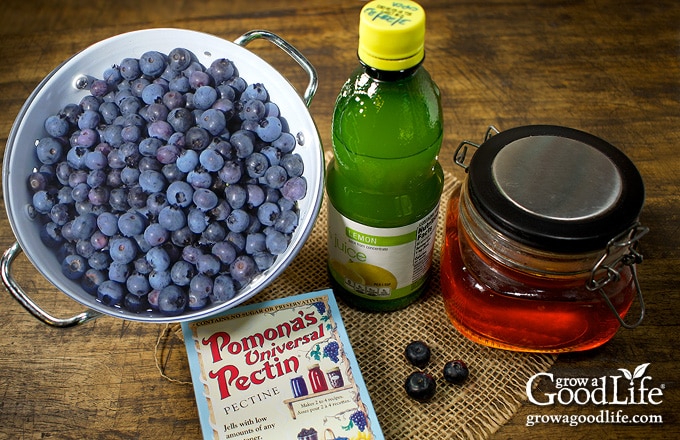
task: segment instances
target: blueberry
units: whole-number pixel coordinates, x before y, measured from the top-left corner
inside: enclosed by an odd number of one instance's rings
[[[289,178],[282,187],[280,191],[283,196],[288,199],[294,201],[301,200],[306,195],[307,189],[307,183],[305,177],[296,177]]]
[[[104,234],[110,237],[115,235],[118,231],[118,226],[117,219],[116,215],[109,212],[104,212],[98,215],[96,222],[98,229]]]
[[[258,207],[257,212],[257,217],[261,224],[267,226],[273,226],[275,223],[280,213],[280,209],[278,205],[274,203],[270,202],[266,202]]]
[[[430,360],[431,354],[430,348],[422,341],[413,341],[406,346],[404,354],[407,360],[412,364],[417,367],[422,368],[426,366]]]
[[[198,151],[201,151],[207,147],[211,141],[211,137],[209,132],[203,128],[196,126],[190,128],[186,131],[185,138],[185,142],[187,147]],[[194,118],[192,117],[192,123]]]
[[[184,48],[175,48],[169,52],[168,57],[168,62],[170,69],[175,71],[180,72],[187,68],[191,64],[192,60],[192,53],[188,49]]]
[[[217,90],[212,87],[207,85],[204,85],[197,88],[194,94],[193,102],[195,107],[199,109],[206,110],[210,108],[217,99],[218,95]]]
[[[251,99],[255,99],[259,100],[264,101],[268,100],[269,95],[265,86],[261,83],[254,83],[249,85],[244,89],[242,93],[244,98]]]
[[[152,270],[148,276],[149,283],[152,289],[157,290],[163,289],[165,287],[171,284],[172,280],[169,272],[165,271],[160,271]]]
[[[288,240],[284,234],[278,231],[274,230],[266,234],[266,247],[268,251],[272,254],[277,255],[284,253],[288,246]]]
[[[304,170],[304,164],[302,159],[299,154],[295,153],[296,154],[287,154],[282,157],[280,163],[285,169],[289,177],[301,176]]]
[[[230,266],[230,274],[233,280],[243,285],[247,284],[255,275],[257,270],[255,262],[250,256],[244,255],[239,255]]]
[[[108,278],[113,281],[120,283],[125,284],[126,281],[130,274],[130,270],[128,264],[114,261],[108,266]]]
[[[274,225],[274,229],[285,234],[290,234],[294,231],[298,224],[298,216],[296,212],[292,210],[282,210],[278,217],[276,219]]]
[[[43,163],[49,165],[55,164],[61,160],[64,150],[62,143],[56,138],[50,137],[46,137],[39,140],[36,146],[36,152],[38,156],[38,160]]]
[[[72,228],[72,232],[73,236],[77,239],[89,239],[95,231],[97,227],[97,216],[91,213],[78,216],[73,220]]]
[[[212,175],[204,169],[197,169],[188,173],[186,177],[186,182],[193,188],[210,188],[212,185]]]
[[[173,264],[170,273],[171,279],[174,284],[181,286],[188,286],[191,280],[196,274],[195,266],[192,264],[184,260],[179,260]]]
[[[176,132],[187,132],[192,126],[194,122],[194,118],[190,111],[183,107],[179,107],[170,111],[167,117],[167,121]]]
[[[155,51],[148,51],[143,54],[140,58],[138,64],[140,70],[144,75],[153,76],[158,76],[164,71],[166,67],[166,63],[165,56],[159,52]]]
[[[173,285],[168,285],[160,289],[157,300],[158,304],[158,309],[162,314],[170,316],[176,316],[182,314],[186,308],[188,303],[188,297],[185,291],[180,287]]]
[[[233,184],[238,182],[241,178],[242,174],[242,170],[241,166],[239,162],[231,161],[227,161],[224,165],[218,172],[218,176],[224,183],[229,184]]]
[[[188,211],[187,217],[187,225],[190,231],[196,234],[200,234],[207,228],[208,224],[208,219],[204,212],[199,209],[193,208]]]
[[[162,101],[163,96],[167,90],[160,84],[156,83],[152,83],[145,86],[142,91],[141,96],[142,100],[148,105],[151,105],[158,102]]]
[[[152,247],[146,254],[146,260],[155,271],[165,271],[170,268],[171,261],[170,257],[167,251],[162,247]]]
[[[87,129],[95,129],[99,125],[100,121],[100,116],[98,112],[93,110],[85,110],[78,119],[78,127],[80,130]]]
[[[249,254],[255,254],[264,251],[266,248],[266,237],[264,233],[254,233],[246,235],[246,246],[245,251]]]
[[[259,185],[253,184],[249,184],[246,186],[247,196],[247,203],[249,208],[255,208],[261,205],[265,200],[265,194],[263,189]]]
[[[47,190],[42,190],[33,194],[32,201],[33,206],[39,213],[44,214],[48,214],[56,202],[56,195]]]
[[[133,239],[126,237],[119,237],[111,239],[109,253],[114,262],[125,264],[132,262],[135,258],[137,253],[137,246]]]
[[[239,130],[231,135],[230,142],[234,147],[238,158],[244,159],[254,152],[254,140],[250,132],[243,130]]]
[[[412,372],[407,378],[405,382],[405,389],[407,394],[414,399],[423,402],[427,402],[434,397],[436,390],[436,382],[433,376],[425,372]]]
[[[148,295],[138,295],[131,293],[125,295],[123,302],[124,307],[128,310],[136,313],[141,312],[147,310],[150,305],[148,299]]]
[[[469,371],[467,365],[463,361],[459,360],[454,360],[446,363],[443,369],[443,375],[445,380],[450,383],[457,384],[462,384],[466,380],[469,375]]]
[[[275,261],[276,257],[271,253],[267,251],[262,251],[256,253],[252,255],[252,257],[259,271],[263,271],[267,269],[272,266]]]
[[[66,118],[62,115],[50,115],[46,120],[44,125],[47,132],[50,136],[55,137],[61,137],[67,135],[69,128],[69,124]]]
[[[176,231],[182,228],[186,225],[186,216],[181,208],[174,206],[166,206],[159,212],[158,217],[158,223],[164,228],[169,231]]]
[[[141,75],[141,72],[138,59],[133,58],[124,58],[119,65],[119,70],[122,77],[127,80],[133,80],[137,78]]]
[[[200,153],[199,159],[200,163],[207,171],[212,172],[216,172],[220,170],[224,164],[224,158],[216,149],[212,148],[207,148]]]
[[[212,294],[211,292],[210,298],[212,302],[222,302],[227,301],[231,299],[235,296],[235,288],[234,283],[231,277],[227,275],[218,275],[214,280]]]
[[[203,254],[198,257],[196,263],[196,267],[199,273],[207,275],[212,276],[216,274],[220,271],[221,265],[219,260],[216,256],[209,254]]]
[[[233,209],[241,209],[245,205],[248,198],[248,190],[241,185],[230,185],[225,188],[224,194],[226,200]]]
[[[263,177],[269,166],[268,158],[263,154],[258,152],[254,152],[245,158],[245,167],[247,172],[250,177],[255,178]]]
[[[59,226],[53,222],[46,223],[40,230],[40,238],[43,243],[47,246],[51,248],[55,248],[59,246],[64,240],[60,230]]]
[[[115,305],[119,304],[122,300],[124,295],[124,290],[123,285],[117,282],[110,280],[108,280],[101,283],[98,288],[97,292],[97,296],[99,300],[103,303],[107,305]]]
[[[236,257],[236,251],[233,245],[226,241],[221,241],[214,244],[211,250],[212,254],[216,256],[221,262],[228,265],[232,263]]]
[[[181,152],[176,161],[176,165],[182,172],[187,173],[194,170],[199,163],[199,157],[198,153],[194,150],[188,149]]]
[[[137,211],[129,211],[122,214],[118,219],[118,228],[121,234],[126,237],[130,237],[141,234],[143,233],[147,225],[147,219]]]
[[[100,251],[94,253],[88,260],[89,266],[93,269],[102,271],[107,270],[111,262],[110,257],[106,251]]]
[[[218,196],[212,191],[208,189],[203,188],[199,188],[194,191],[192,198],[194,203],[200,210],[204,211],[208,211],[212,209],[217,206],[218,200]]]
[[[267,142],[271,142],[277,139],[282,133],[282,129],[283,129],[281,121],[278,117],[268,116],[260,120],[256,128],[256,133],[263,141]]]
[[[191,185],[186,182],[182,181],[177,181],[171,183],[168,187],[166,192],[166,196],[169,204],[181,207],[188,207],[192,203],[193,199],[193,192],[194,190]]]
[[[285,168],[279,165],[275,165],[277,166],[272,166],[267,169],[264,174],[264,178],[267,185],[272,188],[278,189],[282,187],[286,182],[288,178],[288,174]]]
[[[164,175],[160,172],[153,170],[145,170],[139,174],[139,184],[143,191],[147,193],[157,193],[161,191],[165,188],[166,182]]]
[[[238,233],[243,232],[247,229],[250,223],[250,217],[246,211],[239,209],[234,209],[226,219],[227,226],[230,231]]]
[[[212,245],[225,239],[227,234],[227,231],[221,222],[210,222],[207,226],[205,230],[201,235],[199,242],[203,244],[208,244]]]
[[[243,108],[240,114],[240,117],[245,120],[259,121],[261,119],[265,116],[266,110],[265,104],[259,99],[249,99],[243,106]]]
[[[99,286],[105,281],[106,281],[106,277],[102,271],[90,268],[86,271],[81,280],[81,285],[86,292],[96,297],[98,290]]]
[[[296,144],[296,139],[292,134],[287,132],[283,132],[277,139],[272,142],[272,146],[273,146],[283,153],[290,153],[295,148]]]
[[[236,72],[234,64],[229,60],[225,58],[218,58],[212,62],[208,69],[208,73],[215,79],[215,83],[219,84],[232,78]]]
[[[68,278],[74,280],[82,278],[86,272],[88,267],[87,260],[83,256],[77,255],[68,255],[64,260],[62,264],[62,273]]]
[[[133,273],[126,281],[126,287],[128,292],[137,295],[142,295],[147,294],[151,289],[147,277],[141,274]]]

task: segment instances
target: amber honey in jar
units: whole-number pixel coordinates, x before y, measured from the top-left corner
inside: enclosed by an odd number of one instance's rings
[[[455,327],[468,338],[483,345],[510,350],[559,353],[592,349],[610,340],[621,326],[632,328],[640,323],[645,313],[635,266],[642,260],[635,243],[648,231],[637,222],[644,200],[644,185],[638,170],[626,155],[602,139],[578,130],[556,126],[523,126],[487,136],[481,146],[464,140],[456,152],[455,162],[466,170],[467,176],[459,192],[452,195],[448,203],[441,266],[441,280],[446,310]],[[640,302],[640,317],[631,325],[624,319],[636,296]],[[470,147],[477,148],[467,165],[465,156]]]

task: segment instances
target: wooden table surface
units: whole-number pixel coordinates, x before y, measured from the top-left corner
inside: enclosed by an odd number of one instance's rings
[[[646,260],[638,269],[648,311],[643,324],[635,330],[622,330],[607,345],[591,352],[560,356],[550,372],[556,377],[598,378],[648,363],[649,386],[662,388],[662,402],[657,405],[535,405],[527,401],[492,438],[505,439],[584,438],[678,438],[680,433],[678,348],[680,261],[678,174],[680,158],[680,4],[674,0],[586,0],[574,1],[452,0],[422,0],[428,16],[426,65],[442,90],[446,122],[441,161],[446,170],[463,177],[452,161],[453,150],[462,139],[480,140],[489,123],[503,129],[521,125],[542,123],[572,126],[602,137],[623,150],[637,165],[646,183],[646,203],[640,220],[652,230],[640,246]],[[154,346],[165,327],[104,317],[73,329],[53,329],[37,321],[6,293],[0,292],[0,438],[17,439],[59,438],[188,439],[200,436],[192,387],[162,379],[154,361]],[[22,103],[45,75],[69,56],[104,38],[142,28],[175,27],[207,32],[231,40],[251,29],[267,29],[279,34],[303,52],[319,72],[319,89],[310,108],[326,150],[330,151],[330,122],[335,96],[355,62],[360,1],[194,1],[30,1],[4,0],[0,5],[0,140],[3,150],[8,134]],[[528,416],[572,415],[585,417],[604,411],[663,416],[663,423],[620,424],[588,423],[575,426],[549,423],[526,427]],[[80,308],[41,279],[23,256],[14,269],[19,279],[46,308],[62,315]],[[263,41],[248,47],[269,61],[296,85],[304,88],[306,75],[287,56]],[[190,380],[180,341],[170,338],[160,358],[169,376],[182,380]],[[15,240],[5,215],[0,220],[0,248],[7,249]],[[545,380],[539,390],[552,389]]]

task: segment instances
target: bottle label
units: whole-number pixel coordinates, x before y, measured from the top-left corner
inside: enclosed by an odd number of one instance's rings
[[[417,223],[395,228],[375,228],[355,222],[343,216],[329,202],[328,211],[329,268],[334,279],[348,291],[365,298],[380,300],[392,300],[408,295],[419,288],[425,283],[432,260],[438,213],[438,206]]]

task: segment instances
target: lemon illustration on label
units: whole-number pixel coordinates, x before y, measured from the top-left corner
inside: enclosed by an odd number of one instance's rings
[[[366,263],[354,262],[350,261],[344,264],[334,259],[329,262],[330,269],[343,280],[344,286],[358,293],[371,296],[388,297],[397,286],[397,279],[391,272],[378,266]]]
[[[350,281],[351,283],[363,285],[365,280],[359,274],[355,272],[346,265],[332,258],[329,263],[331,269],[342,277],[346,282]]]
[[[364,281],[364,286],[385,289],[389,288],[391,290],[396,289],[397,285],[397,279],[391,272],[381,267],[367,263],[349,262],[346,266],[349,270],[359,275]]]

